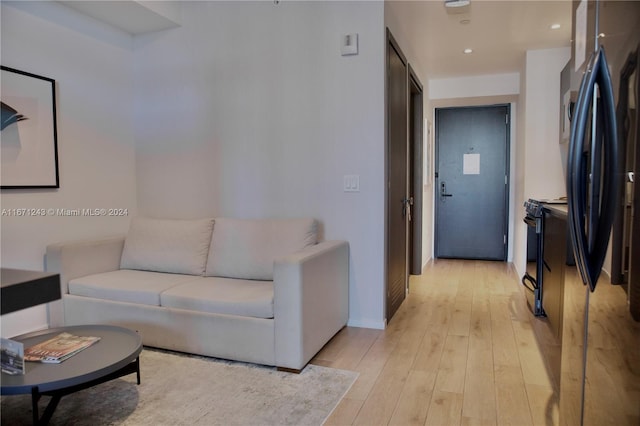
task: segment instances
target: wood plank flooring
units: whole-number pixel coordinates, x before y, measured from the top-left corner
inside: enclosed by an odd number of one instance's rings
[[[558,424],[557,405],[552,383],[548,377],[544,358],[537,344],[525,298],[515,272],[508,263],[499,262],[452,260],[438,260],[429,264],[421,276],[411,276],[410,293],[385,330],[344,328],[311,361],[315,364],[360,372],[356,382],[327,421],[326,425],[517,425]]]

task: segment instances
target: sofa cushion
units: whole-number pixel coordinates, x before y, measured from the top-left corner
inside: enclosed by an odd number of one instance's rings
[[[204,277],[166,290],[160,295],[161,305],[165,307],[204,312],[263,318],[273,318],[273,281],[246,280],[215,277]]]
[[[317,222],[312,218],[290,219],[262,219],[258,220],[223,218],[216,218],[207,263],[205,275],[223,277],[259,280],[273,280],[273,266],[275,260],[296,252],[306,247],[317,243]]]
[[[89,275],[69,281],[69,294],[123,302],[160,306],[160,293],[168,289],[190,281],[199,280],[204,278],[188,275],[172,274],[132,270],[119,270],[104,273]]]
[[[121,261],[120,269],[130,269],[183,274],[201,275],[204,273],[213,227],[213,219],[186,220],[170,219],[157,219],[137,217],[132,220],[130,228],[125,240]]]

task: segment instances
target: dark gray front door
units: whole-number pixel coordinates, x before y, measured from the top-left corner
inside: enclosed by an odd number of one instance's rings
[[[436,257],[474,259],[506,260],[507,222],[509,111],[509,105],[436,109],[436,153],[437,157],[436,176]]]

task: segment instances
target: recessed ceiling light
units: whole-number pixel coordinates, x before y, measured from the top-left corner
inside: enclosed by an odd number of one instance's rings
[[[598,38],[604,38],[606,36],[605,33],[600,33],[599,35],[598,33]]]
[[[474,51],[470,48],[465,48],[467,49],[464,49],[463,53],[468,54],[472,53]]]
[[[557,23],[550,25],[550,29],[555,30],[560,29],[561,27],[561,25]]]
[[[460,24],[466,25],[470,23],[471,22],[470,19],[462,19],[461,21],[460,19]]]

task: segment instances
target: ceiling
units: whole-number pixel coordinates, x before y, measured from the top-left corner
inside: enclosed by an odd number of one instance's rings
[[[387,5],[400,24],[405,37],[410,40],[415,50],[415,59],[430,78],[437,78],[517,72],[521,70],[526,50],[570,46],[571,28],[571,0],[517,1],[471,0],[471,4],[462,8],[445,8],[443,0],[392,1]],[[562,26],[554,31],[549,26],[556,23]],[[465,48],[474,49],[472,54],[463,54]],[[470,20],[468,24],[461,24],[462,20]]]
[[[400,24],[404,37],[409,40],[415,51],[413,59],[429,78],[435,78],[520,72],[526,50],[569,46],[571,30],[571,0],[472,0],[470,5],[460,8],[446,8],[443,0],[387,0],[388,10]],[[131,34],[139,34],[174,27],[180,24],[172,15],[179,16],[179,9],[172,11],[159,8],[175,2],[133,1],[104,1],[59,1],[64,4],[86,14],[120,28]],[[560,29],[552,30],[550,24],[561,24]],[[463,54],[465,48],[474,49],[472,54]],[[470,22],[462,24],[466,19]]]
[[[135,0],[125,0],[121,1],[103,0],[80,1],[76,0],[57,0],[61,3],[77,11],[118,28],[132,35],[136,35],[173,28],[179,26],[179,20],[174,16],[170,16],[176,14],[169,2],[160,2]]]

